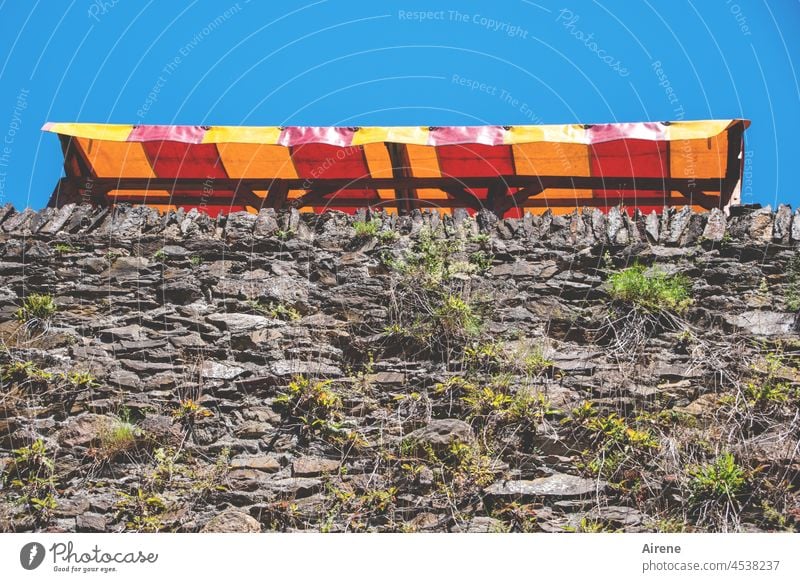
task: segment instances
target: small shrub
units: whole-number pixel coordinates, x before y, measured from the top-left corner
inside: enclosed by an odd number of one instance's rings
[[[276,238],[282,241],[286,241],[292,239],[296,234],[293,229],[278,229],[275,233]]]
[[[0,380],[20,383],[24,382],[45,383],[51,381],[55,375],[40,368],[32,361],[17,361],[19,360],[0,366]]]
[[[23,304],[15,313],[17,319],[24,322],[39,321],[47,321],[57,312],[57,307],[51,295],[34,293],[29,295],[24,299]]]
[[[167,256],[165,251],[162,249],[160,249],[154,253],[152,257],[153,260],[157,262],[161,262],[165,261]]]
[[[478,273],[483,273],[489,270],[492,266],[494,256],[484,251],[477,251],[470,254],[469,263],[474,266]]]
[[[684,275],[669,275],[657,269],[648,270],[644,265],[638,264],[611,275],[608,281],[609,292],[612,299],[632,304],[646,311],[655,312],[667,310],[680,313],[686,310],[692,302],[690,294],[691,288],[690,282]]]
[[[366,239],[377,238],[379,234],[381,225],[380,219],[375,218],[368,221],[356,221],[352,224],[354,231],[356,237]]]
[[[435,320],[442,331],[446,334],[459,337],[466,337],[474,335],[478,333],[480,329],[480,318],[471,305],[462,297],[454,294],[450,294],[445,297],[439,307],[435,309],[434,316]]]
[[[544,349],[540,346],[536,346],[533,351],[525,355],[523,359],[523,364],[524,370],[529,376],[536,377],[543,375],[553,367],[554,362],[544,355]]]
[[[714,461],[690,469],[689,474],[691,478],[690,487],[693,499],[698,500],[709,500],[732,499],[742,492],[747,482],[745,470],[739,466],[731,453],[725,452],[717,457]]]
[[[120,493],[120,499],[117,505],[117,519],[124,519],[127,530],[137,532],[153,533],[161,531],[165,528],[164,515],[167,509],[166,503],[161,496],[153,493],[148,493],[139,488],[133,494]]]
[[[12,451],[13,457],[4,477],[5,484],[18,503],[25,505],[32,514],[36,523],[40,525],[49,521],[51,515],[57,504],[55,497],[54,464],[42,439],[38,439],[29,446],[23,447]]]
[[[466,347],[464,351],[464,361],[468,367],[476,369],[485,369],[490,370],[498,368],[507,364],[508,356],[504,343],[497,341],[491,341],[489,342],[476,342],[471,345]]]
[[[259,301],[250,301],[248,304],[252,310],[272,318],[287,321],[297,321],[303,317],[298,310],[291,306],[280,302],[271,302],[265,305]]]
[[[194,425],[198,420],[214,416],[211,411],[195,400],[188,398],[190,399],[181,400],[177,408],[173,412],[172,414],[174,418],[190,426]]]
[[[384,230],[379,233],[377,238],[381,244],[390,244],[399,239],[399,235],[396,231],[392,230]]]
[[[135,449],[143,433],[141,429],[127,420],[120,418],[112,418],[100,431],[99,437],[100,441],[100,456],[107,459],[112,459],[122,454]]]
[[[90,372],[73,371],[64,375],[64,377],[71,386],[75,388],[90,388],[99,386],[96,379]]]
[[[341,410],[343,405],[341,396],[332,390],[332,380],[313,380],[303,376],[297,376],[289,383],[285,391],[279,394],[275,401],[276,407],[293,420],[299,423],[303,434],[318,434],[336,441],[350,441],[361,445],[358,433],[352,433],[342,427],[341,422],[343,416]]]
[[[75,248],[71,245],[67,243],[56,243],[53,247],[54,251],[60,255],[68,254],[74,252],[75,252]]]

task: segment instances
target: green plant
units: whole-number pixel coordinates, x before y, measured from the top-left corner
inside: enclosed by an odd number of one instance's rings
[[[291,306],[280,302],[272,302],[264,304],[257,300],[252,300],[247,303],[252,310],[263,314],[274,319],[279,319],[285,321],[297,321],[303,317],[298,310]]]
[[[40,368],[33,362],[16,360],[4,365],[0,366],[0,380],[4,381],[23,382],[29,381],[45,383],[53,379],[54,374],[46,371]]]
[[[470,237],[469,242],[480,245],[481,246],[485,245],[489,243],[490,239],[489,235],[485,233],[480,233]]]
[[[290,228],[288,229],[279,229],[275,231],[275,237],[281,241],[285,241],[294,238],[296,231]]]
[[[152,257],[153,260],[157,262],[161,262],[165,261],[167,257],[166,252],[162,249],[160,249],[154,253]]]
[[[751,366],[752,370],[751,378],[743,386],[743,394],[748,406],[763,412],[774,412],[800,395],[800,391],[792,386],[787,377],[791,377],[794,369],[788,365],[789,361],[782,352],[782,347],[776,351],[767,353],[760,364]],[[729,401],[732,405],[735,401],[730,394]]]
[[[646,311],[655,312],[665,310],[680,313],[686,310],[692,302],[690,293],[691,289],[690,281],[684,275],[669,275],[662,271],[655,268],[649,270],[643,265],[637,264],[633,266],[611,275],[608,280],[609,293],[612,299],[632,304]]]
[[[57,312],[57,307],[51,295],[34,293],[29,295],[24,299],[23,304],[15,313],[16,318],[21,321],[27,322],[36,321],[47,321]]]
[[[13,450],[11,463],[4,476],[5,483],[17,497],[17,502],[27,506],[33,515],[36,522],[40,524],[45,523],[50,519],[52,510],[56,508],[54,473],[55,466],[42,439],[38,439],[30,445]]]
[[[504,343],[499,341],[491,341],[487,342],[474,342],[464,349],[464,361],[467,366],[471,368],[492,370],[503,366],[508,363],[508,356]]]
[[[570,418],[564,420],[567,422],[572,421],[583,423],[589,419],[597,415],[597,411],[594,406],[593,402],[587,400],[583,401],[570,411]]]
[[[340,442],[347,441],[362,444],[358,434],[347,430],[341,425],[342,415],[341,409],[343,405],[341,396],[333,389],[333,382],[329,380],[313,380],[304,376],[296,376],[288,385],[275,399],[275,406],[291,419],[299,422],[303,434],[319,434],[324,437]]]
[[[82,371],[73,371],[63,375],[64,377],[70,385],[76,388],[91,388],[99,386],[96,379],[91,373]]]
[[[604,441],[618,444],[627,445],[635,449],[658,448],[658,442],[647,429],[637,429],[629,427],[624,419],[614,413],[604,416],[593,416],[586,423],[586,427],[590,430],[600,435]]]
[[[128,530],[138,532],[154,533],[161,531],[165,528],[164,517],[167,508],[164,499],[159,495],[145,492],[140,487],[131,494],[120,492],[120,499],[117,504],[117,519],[124,519]]]
[[[99,454],[102,458],[111,459],[136,448],[143,433],[141,429],[126,419],[115,417],[110,419],[100,430],[99,436],[100,444]]]
[[[525,373],[533,377],[538,377],[549,371],[554,365],[555,362],[544,356],[544,348],[541,346],[536,346],[533,350],[524,356],[523,361],[523,365]]]
[[[385,489],[372,489],[365,492],[361,498],[363,505],[368,509],[372,511],[385,512],[393,506],[398,491],[396,487],[390,487]]]
[[[433,314],[435,320],[437,324],[445,334],[458,337],[467,337],[476,335],[479,331],[481,322],[480,318],[470,303],[466,301],[463,297],[453,294],[448,294],[444,298],[441,304],[435,310]]]
[[[374,218],[368,221],[356,221],[352,224],[354,231],[356,237],[366,239],[379,237],[378,236],[381,226],[381,219]]]
[[[180,401],[177,408],[173,410],[172,414],[175,419],[183,423],[189,427],[193,427],[196,422],[202,419],[213,416],[213,412],[208,409],[194,399],[188,398]]]
[[[68,254],[74,252],[75,248],[71,244],[67,243],[56,243],[53,247],[54,251],[60,255]]]
[[[732,453],[725,452],[709,463],[694,467],[689,470],[690,481],[689,486],[694,500],[708,500],[731,499],[742,493],[747,483],[746,472],[736,461]]]
[[[492,266],[494,256],[484,251],[476,251],[469,255],[469,263],[476,268],[477,272],[482,273],[488,271]]]
[[[380,243],[385,245],[390,244],[399,239],[399,235],[396,231],[392,230],[382,230],[378,235],[378,239]]]
[[[189,258],[189,260],[190,264],[194,267],[196,267],[202,264],[203,260],[202,256],[198,255],[194,255]]]

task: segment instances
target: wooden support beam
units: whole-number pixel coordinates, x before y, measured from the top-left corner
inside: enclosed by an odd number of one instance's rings
[[[235,179],[215,178],[214,183],[218,191],[256,190],[264,188],[265,183],[284,182],[288,190],[309,190],[327,188],[337,191],[346,190],[409,188],[425,189],[470,188],[489,188],[501,184],[511,188],[540,187],[544,189],[602,189],[671,191],[686,188],[708,191],[719,191],[724,179],[648,178],[612,177],[576,177],[508,175],[509,176],[456,178],[448,177],[364,178],[319,179],[315,180],[259,178]],[[197,178],[91,178],[95,184],[115,190],[135,189],[140,190],[203,190],[205,179]],[[82,177],[70,177],[78,182],[87,179]]]
[[[502,182],[496,182],[488,188],[486,206],[500,218],[502,218],[503,214],[505,213],[509,188],[508,185]]]
[[[281,208],[285,205],[288,195],[288,183],[282,179],[274,179],[269,182],[269,185],[267,191],[268,193],[264,201],[263,206],[270,208]]]
[[[398,180],[405,181],[414,178],[411,174],[411,167],[406,144],[392,143],[387,142],[386,145],[392,167],[392,173],[394,178]],[[409,212],[416,207],[414,201],[418,199],[418,193],[416,188],[410,185],[404,186],[397,185],[393,187],[396,200],[404,201],[402,205],[398,205],[398,209]]]
[[[657,206],[668,205],[672,206],[697,205],[697,201],[692,201],[682,196],[658,197],[649,197],[632,196],[603,198],[591,197],[569,198],[552,198],[540,197],[530,198],[518,206],[524,208],[558,208],[607,207],[622,204],[631,208],[647,206]],[[144,203],[155,204],[172,204],[177,206],[197,204],[196,198],[182,195],[137,197],[120,195],[112,197],[112,202],[138,204]],[[453,200],[447,201],[446,207],[441,199],[422,199],[416,200],[420,207],[431,208],[464,208],[475,209],[472,201]],[[364,207],[365,198],[339,196],[324,203],[327,207],[333,209],[352,207]],[[378,208],[398,208],[405,201],[392,199],[384,199],[369,205]],[[231,197],[212,198],[208,203],[212,205],[243,205]]]

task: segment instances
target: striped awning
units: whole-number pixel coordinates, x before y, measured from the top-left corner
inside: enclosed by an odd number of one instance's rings
[[[53,195],[52,206],[83,198],[103,205],[124,202],[155,205],[159,208],[196,207],[210,213],[292,206],[317,211],[336,209],[351,212],[360,206],[406,210],[422,207],[479,209],[486,206],[504,216],[519,216],[525,209],[567,212],[582,206],[608,207],[620,203],[648,210],[686,203],[699,208],[722,207],[736,200],[743,156],[743,133],[749,124],[748,120],[723,120],[575,125],[406,127],[277,127],[127,125],[48,123],[42,129],[60,135],[67,174]]]

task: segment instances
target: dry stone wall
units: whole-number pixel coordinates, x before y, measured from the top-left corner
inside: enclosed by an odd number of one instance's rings
[[[97,208],[71,205],[37,211],[0,207],[0,469],[0,528],[4,531],[362,531],[559,531],[707,529],[769,530],[797,528],[797,494],[779,497],[767,489],[798,483],[798,423],[784,407],[797,405],[800,212],[787,207],[698,214],[685,207],[647,216],[618,209],[498,220],[493,214],[314,215],[266,210],[211,218],[195,211],[160,214],[146,207]],[[611,324],[625,316],[609,295],[608,276],[638,262],[689,278],[692,303],[680,317],[642,318],[640,332]],[[398,319],[405,300],[434,293],[409,281],[408,255],[433,242],[450,240],[444,266],[448,288],[481,304],[468,313],[453,301]],[[734,507],[734,519],[719,519],[712,501],[699,501],[697,469],[730,451],[744,471],[767,467],[746,477],[748,489]],[[786,386],[786,398],[759,416],[746,415],[748,381]],[[35,294],[54,300],[54,313],[19,313]],[[454,316],[437,324],[442,337],[414,336],[426,320]],[[371,225],[357,237],[353,222]],[[48,498],[43,508],[31,498]]]

